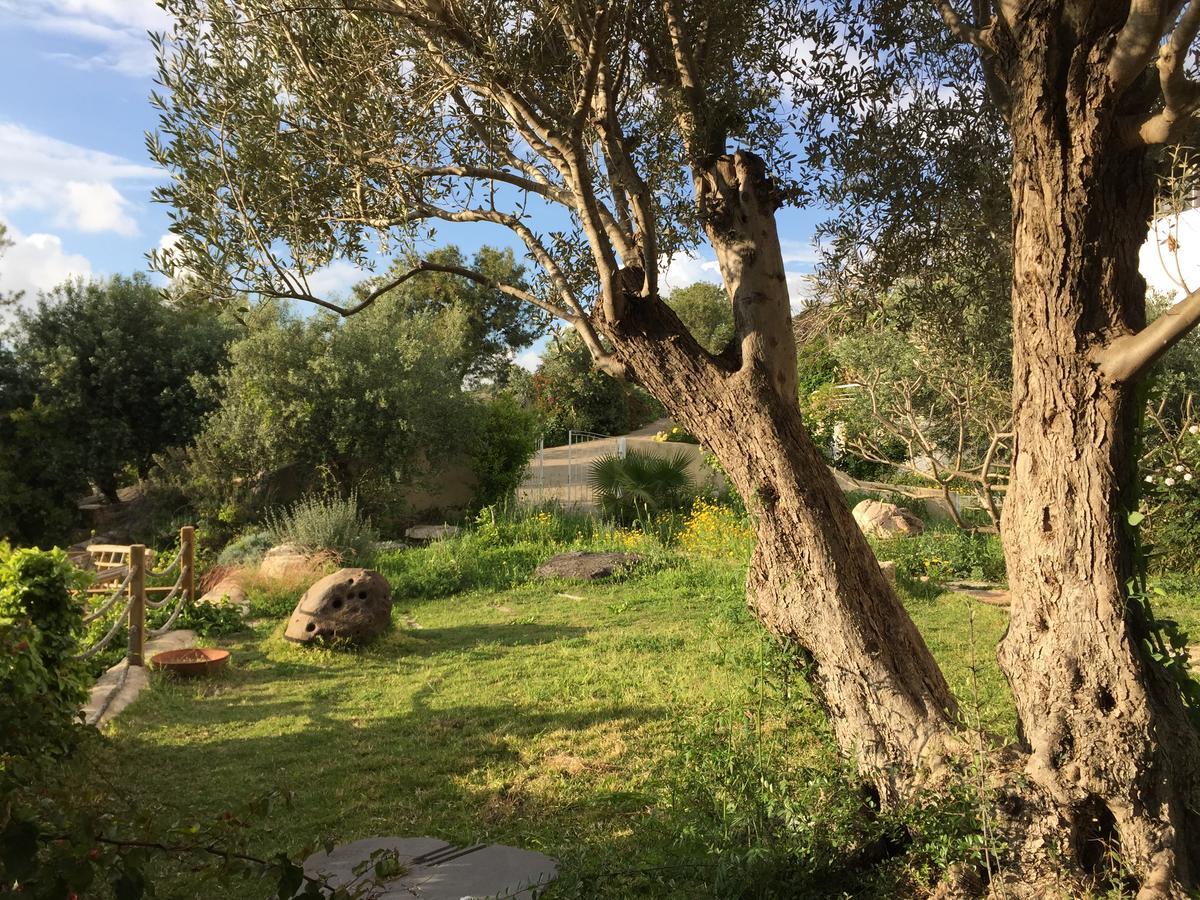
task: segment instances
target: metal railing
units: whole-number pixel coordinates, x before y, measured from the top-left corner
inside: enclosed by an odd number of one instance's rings
[[[145,643],[147,635],[158,636],[170,630],[185,607],[195,603],[195,528],[185,525],[180,531],[179,551],[169,564],[158,570],[151,567],[152,553],[143,545],[94,545],[87,548],[90,555],[102,565],[89,588],[82,593],[89,608],[82,619],[86,625],[102,620],[112,620],[103,636],[81,651],[77,658],[86,659],[97,654],[113,641],[123,625],[128,625],[128,646],[126,658],[129,665],[145,665]],[[148,631],[146,625],[146,610],[168,609],[172,610],[163,624]],[[178,572],[171,585],[147,586],[147,576],[162,578]],[[119,583],[110,591],[99,586],[118,579]],[[104,598],[93,606],[92,598],[99,595]]]

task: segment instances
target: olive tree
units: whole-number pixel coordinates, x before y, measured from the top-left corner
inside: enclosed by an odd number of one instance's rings
[[[350,316],[399,283],[432,272],[457,274],[522,300],[575,328],[600,370],[640,383],[713,452],[753,511],[758,540],[747,578],[748,603],[770,630],[804,649],[811,684],[828,711],[835,737],[887,803],[909,795],[956,748],[957,704],[928,649],[879,567],[801,420],[789,299],[774,212],[804,187],[788,180],[788,129],[805,126],[802,107],[779,102],[779,88],[800,67],[829,76],[848,53],[822,15],[788,0],[621,2],[514,0],[327,0],[290,7],[266,0],[167,0],[177,24],[159,39],[162,124],[150,148],[175,177],[157,196],[172,207],[179,254],[160,264],[185,266],[223,288],[311,302]],[[660,295],[659,272],[670,255],[705,240],[717,256],[736,325],[732,339],[716,354],[704,349]],[[504,283],[469,267],[420,257],[421,238],[446,221],[506,229],[524,246],[532,272],[528,287]],[[409,253],[411,265],[352,304],[338,305],[312,291],[313,273],[338,257],[367,264],[375,246]],[[828,92],[855,90],[826,77]]]

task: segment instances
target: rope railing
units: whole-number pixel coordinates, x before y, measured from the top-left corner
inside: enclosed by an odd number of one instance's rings
[[[83,617],[83,624],[87,625],[97,620],[106,614],[126,592],[132,578],[133,572],[126,568],[126,573],[124,578],[109,598],[98,608]]]
[[[156,570],[151,568],[147,568],[147,574],[154,577],[162,577],[169,574],[178,567],[180,567],[184,556],[184,546],[181,540],[180,548],[170,563],[165,566],[160,570]]]
[[[96,655],[112,642],[123,626],[128,625],[129,638],[126,659],[129,665],[144,665],[146,629],[145,617],[147,608],[157,610],[173,606],[165,623],[149,632],[153,636],[163,635],[172,628],[186,606],[195,601],[195,529],[187,525],[180,531],[180,548],[174,559],[160,571],[147,567],[148,558],[152,558],[144,545],[119,546],[95,545],[92,552],[103,552],[110,555],[96,558],[97,564],[118,562],[123,554],[126,565],[110,565],[94,577],[92,586],[121,578],[120,583],[102,604],[84,615],[84,624],[91,624],[110,614],[123,597],[127,599],[104,636],[77,655],[78,659],[88,659]],[[173,586],[159,588],[146,586],[146,575],[161,577],[179,569]],[[151,591],[166,591],[166,595],[156,600],[148,599]]]
[[[126,615],[133,604],[134,597],[130,595],[120,614],[115,617],[109,631],[96,643],[75,657],[85,661],[98,653],[108,645],[119,631],[121,627],[125,623]]]
[[[179,576],[170,590],[165,596],[158,600],[151,600],[147,596],[146,603],[147,608],[154,609],[159,609],[167,605],[181,592],[183,586],[184,576],[182,570]]]

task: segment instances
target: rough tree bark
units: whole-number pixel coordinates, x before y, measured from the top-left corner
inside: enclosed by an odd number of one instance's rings
[[[790,328],[790,304],[774,216],[776,200],[760,159],[748,152],[715,159],[697,180],[702,217],[734,304],[737,333],[726,352],[712,357],[691,338],[667,305],[655,298],[628,296],[621,320],[603,325],[616,355],[673,416],[715,453],[736,488],[754,509],[757,542],[747,580],[748,604],[771,632],[805,649],[810,684],[828,711],[836,741],[871,780],[885,803],[899,801],[927,776],[941,772],[955,730],[956,706],[948,686],[917,630],[882,573],[872,551],[849,512],[842,493],[803,426],[796,388],[796,356]]]
[[[1042,822],[1031,833],[1064,835],[1064,846],[1050,848],[1069,866],[1096,873],[1114,852],[1133,875],[1143,898],[1175,896],[1197,884],[1200,843],[1200,747],[1179,691],[1146,652],[1146,620],[1126,587],[1135,563],[1125,517],[1136,505],[1134,438],[1138,405],[1134,382],[1110,377],[1095,362],[1097,348],[1143,327],[1145,283],[1138,272],[1138,255],[1152,210],[1154,180],[1144,147],[1127,147],[1119,138],[1121,95],[1106,73],[1114,24],[1099,16],[1068,23],[1052,4],[1036,4],[1026,11],[1021,38],[1009,48],[1014,220],[1013,357],[1015,455],[1001,526],[1013,599],[1010,624],[998,657],[1011,685],[1028,756],[1024,771],[1042,796]]]

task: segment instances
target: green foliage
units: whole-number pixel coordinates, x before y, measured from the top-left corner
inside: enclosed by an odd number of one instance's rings
[[[217,564],[223,566],[233,566],[257,563],[273,545],[271,535],[262,531],[252,531],[241,536],[232,541],[223,548],[217,558]]]
[[[479,402],[471,421],[470,459],[472,471],[476,479],[474,506],[483,507],[505,501],[514,495],[521,482],[527,465],[536,448],[537,418],[534,412],[522,406],[510,394],[500,394],[492,399]]]
[[[82,628],[82,608],[69,591],[82,585],[81,573],[71,565],[62,551],[12,550],[8,544],[0,541],[0,672],[0,693],[6,698],[0,706],[0,789],[9,777],[25,777],[69,751],[88,683],[86,668],[73,657]]]
[[[697,282],[687,287],[673,290],[667,298],[667,303],[671,306],[699,344],[711,353],[720,353],[734,336],[733,306],[723,287],[707,282]]]
[[[491,287],[457,276],[441,273],[430,273],[418,279],[410,279],[382,295],[383,300],[414,311],[458,310],[465,321],[464,340],[459,364],[461,377],[474,385],[486,381],[498,387],[507,383],[512,355],[528,346],[546,330],[546,317],[538,308]],[[436,264],[467,268],[495,282],[526,289],[525,267],[517,263],[512,250],[484,246],[469,260],[453,245],[425,254],[426,261]],[[411,268],[410,260],[398,259],[384,273],[356,285],[353,290],[354,299],[361,300],[372,291],[405,273]]]
[[[936,582],[954,578],[990,582],[1003,582],[1006,576],[1003,551],[998,537],[994,534],[952,530],[927,530],[919,535],[869,539],[878,559],[896,562],[898,574],[909,579],[927,577]]]
[[[291,544],[297,546],[308,555],[329,554],[341,560],[362,560],[370,553],[379,538],[368,519],[360,513],[356,494],[352,493],[347,497],[310,495],[302,498],[288,507],[269,511],[264,524],[264,531],[273,545]]]
[[[185,606],[176,621],[176,628],[192,630],[201,638],[220,637],[240,632],[245,628],[241,610],[234,605],[214,603],[196,603]]]
[[[55,412],[52,420],[36,431],[53,444],[50,428],[61,427],[62,417],[74,424],[63,437],[79,444],[81,473],[112,499],[127,467],[144,478],[156,453],[188,442],[213,401],[199,392],[193,377],[212,375],[223,362],[230,330],[219,318],[166,299],[141,273],[131,277],[115,276],[105,281],[70,281],[40,299],[34,311],[19,311],[10,339],[33,396]],[[76,484],[65,484],[60,504],[71,501]],[[28,402],[17,409],[32,409]],[[24,428],[37,427],[27,420]]]
[[[531,404],[540,415],[546,446],[565,444],[570,430],[610,435],[624,434],[653,419],[659,409],[642,391],[617,380],[595,368],[590,353],[574,331],[557,335],[544,355],[540,367],[530,380]]]
[[[399,298],[385,298],[346,321],[324,313],[303,318],[269,302],[251,312],[246,335],[230,347],[230,365],[209,388],[218,406],[187,453],[161,459],[165,479],[188,495],[205,525],[229,534],[255,522],[266,508],[318,490],[346,494],[357,488],[369,513],[380,519],[403,516],[405,493],[420,479],[436,477],[446,446],[453,446],[460,422],[467,419],[472,404],[462,390],[462,354],[468,328],[462,308],[418,308]]]
[[[1138,513],[1144,520],[1139,527],[1140,539],[1148,549],[1148,566],[1156,573],[1172,572],[1190,575],[1200,574],[1200,559],[1195,550],[1197,524],[1200,520],[1200,420],[1194,407],[1194,397],[1190,392],[1177,399],[1171,386],[1160,380],[1151,388],[1155,395],[1147,409],[1141,432],[1142,454],[1139,462],[1140,494]]]
[[[690,503],[695,492],[695,484],[689,470],[690,457],[681,450],[669,456],[632,450],[623,457],[607,455],[592,462],[588,475],[588,481],[605,514],[621,522],[629,522],[662,512],[682,510]]]

